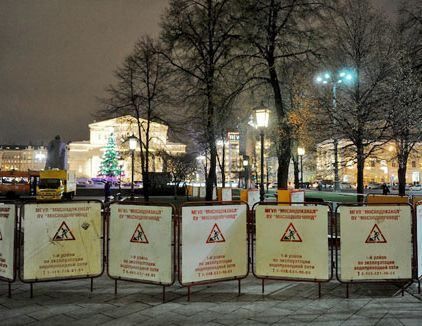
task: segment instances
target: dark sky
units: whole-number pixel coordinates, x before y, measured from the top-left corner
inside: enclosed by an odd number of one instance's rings
[[[88,123],[93,121],[92,115],[100,108],[96,98],[104,96],[104,88],[113,81],[113,72],[131,50],[136,40],[144,34],[157,35],[159,30],[158,23],[168,0],[0,0],[0,144],[22,144],[47,142],[59,133],[65,141],[88,139]],[[373,0],[382,5],[391,13],[394,7],[395,0]]]

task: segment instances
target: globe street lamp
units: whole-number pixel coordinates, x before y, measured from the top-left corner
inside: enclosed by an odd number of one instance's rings
[[[134,155],[136,148],[138,144],[138,138],[132,134],[128,139],[129,141],[129,148],[131,152],[131,199],[135,198],[134,197]]]
[[[317,76],[315,80],[317,84],[330,85],[332,89],[332,101],[333,117],[336,113],[337,103],[336,93],[337,91],[337,87],[343,84],[347,85],[351,85],[354,81],[355,77],[355,72],[349,69],[345,69],[340,71],[336,74],[329,72],[325,72]],[[334,157],[334,191],[339,191],[339,182],[338,159],[338,140],[336,135],[334,133],[333,137]],[[337,121],[334,117],[334,123]]]
[[[260,165],[261,163],[260,180],[260,201],[263,202],[265,197],[264,182],[264,128],[268,127],[269,115],[269,109],[264,107],[259,107],[255,109],[256,121],[256,126],[260,131],[261,153],[261,158]]]
[[[298,147],[298,155],[300,159],[300,170],[301,172],[300,177],[300,181],[301,187],[298,188],[303,188],[303,157],[305,153],[305,149],[302,147]]]

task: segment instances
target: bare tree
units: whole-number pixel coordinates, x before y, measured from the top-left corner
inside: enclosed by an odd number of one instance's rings
[[[217,152],[216,146],[217,132],[216,126],[218,113],[226,108],[222,104],[220,91],[224,89],[222,81],[226,70],[231,63],[231,54],[236,37],[232,34],[236,23],[231,16],[231,1],[227,0],[171,0],[168,9],[163,18],[162,28],[163,26],[162,38],[167,47],[165,54],[170,63],[176,68],[183,77],[184,87],[179,89],[184,93],[186,99],[194,99],[190,104],[195,105],[199,113],[198,122],[204,127],[202,133],[206,149],[209,153],[209,169],[206,180],[206,200],[212,200],[213,187],[216,182]]]
[[[422,74],[422,3],[418,0],[407,0],[402,2],[399,12],[399,23],[398,27],[402,43],[405,43],[408,53],[408,54],[412,61],[412,68]]]
[[[117,83],[111,86],[107,89],[108,97],[105,101],[106,107],[101,112],[103,115],[120,116],[127,114],[133,117],[137,127],[138,138],[140,143],[140,157],[144,188],[144,196],[148,201],[149,195],[149,177],[151,153],[150,145],[152,140],[151,127],[153,122],[163,122],[164,116],[163,108],[169,101],[169,70],[166,65],[166,60],[161,56],[160,44],[149,37],[145,36],[136,43],[133,51],[125,60],[123,64],[116,72]]]
[[[357,166],[357,193],[363,193],[364,187],[364,167],[366,158],[372,154],[381,145],[387,141],[388,117],[385,108],[386,102],[385,85],[392,68],[390,59],[393,53],[393,44],[389,34],[390,29],[383,16],[372,8],[368,0],[345,0],[337,2],[332,14],[329,31],[332,41],[329,58],[331,67],[335,68],[346,67],[352,68],[354,75],[353,82],[347,87],[338,88],[336,107],[331,104],[331,97],[324,106],[325,112],[324,119],[328,124],[334,122],[329,126],[337,136],[347,140],[348,144],[343,150],[351,150]],[[332,81],[337,83],[337,78]]]
[[[286,80],[285,65],[295,61],[304,61],[315,55],[317,39],[316,33],[320,11],[324,8],[323,2],[303,0],[238,0],[241,24],[240,28],[242,37],[245,42],[242,51],[242,56],[250,62],[252,78],[260,84],[264,83],[272,92],[272,101],[275,107],[275,118],[276,134],[275,139],[277,148],[278,164],[277,180],[279,188],[287,188],[288,173],[291,156],[292,140],[293,138],[288,120],[289,105],[285,102],[289,99],[284,84]]]
[[[406,174],[408,159],[416,144],[422,140],[422,84],[419,76],[408,52],[402,49],[397,54],[394,73],[389,81],[389,90],[390,130],[392,139],[395,144],[396,158],[398,162],[399,195],[405,195],[406,178]]]
[[[186,182],[187,180],[191,179],[195,172],[197,167],[196,159],[193,154],[173,154],[163,151],[159,153],[163,161],[163,172],[168,172],[171,174],[174,187],[174,193],[175,199],[177,196],[177,190],[182,182]]]

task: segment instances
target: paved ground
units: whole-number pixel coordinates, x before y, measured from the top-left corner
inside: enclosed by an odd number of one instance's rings
[[[318,288],[316,284],[267,281],[265,295],[261,294],[261,282],[251,276],[242,282],[242,295],[237,297],[237,282],[229,282],[193,288],[191,302],[186,301],[187,290],[175,284],[167,290],[167,301],[164,305],[161,301],[162,288],[120,281],[118,294],[114,295],[114,282],[104,276],[94,281],[94,293],[89,292],[90,280],[83,280],[34,284],[34,299],[29,299],[29,285],[17,282],[13,287],[13,298],[7,298],[7,283],[0,283],[0,325],[165,325],[300,325],[304,324],[331,325],[422,325],[422,296],[417,294],[416,283],[409,287],[403,297],[396,287],[391,285],[354,285],[351,289],[351,298],[345,299],[345,286],[335,281],[322,285],[322,298],[318,299]]]

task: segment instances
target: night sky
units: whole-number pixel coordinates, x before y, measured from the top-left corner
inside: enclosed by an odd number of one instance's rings
[[[99,108],[98,98],[104,96],[104,88],[113,81],[113,72],[131,50],[136,40],[144,34],[158,35],[160,16],[169,0],[0,0],[0,144],[35,144],[46,143],[59,133],[65,141],[88,140],[88,124],[94,120],[93,116]],[[399,1],[391,0],[373,0],[379,3],[391,14]]]

